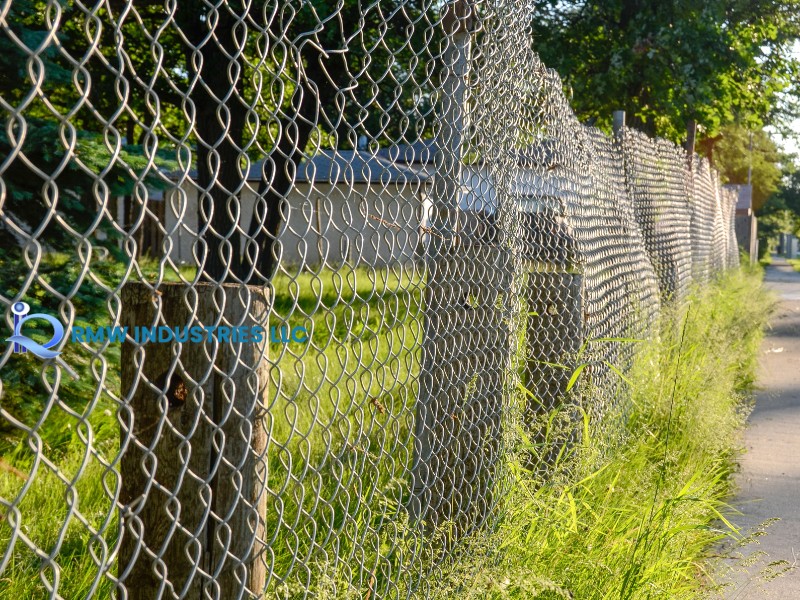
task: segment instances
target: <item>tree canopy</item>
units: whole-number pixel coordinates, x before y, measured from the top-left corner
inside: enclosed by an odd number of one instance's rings
[[[609,126],[613,110],[626,110],[630,122],[649,133],[680,141],[685,138],[687,120],[696,120],[708,135],[716,135],[723,126],[736,123],[755,128],[775,120],[786,106],[778,96],[798,79],[798,61],[790,51],[800,29],[800,2],[796,0],[660,0],[535,0],[533,23],[536,50],[548,66],[556,69],[573,92],[573,106],[581,118],[596,119],[598,124]]]
[[[758,211],[772,195],[780,189],[783,175],[781,166],[786,160],[768,133],[761,129],[750,131],[743,127],[734,125],[724,126],[710,154],[715,167],[719,170],[723,183],[746,184],[750,175],[753,188],[752,198],[754,210]]]

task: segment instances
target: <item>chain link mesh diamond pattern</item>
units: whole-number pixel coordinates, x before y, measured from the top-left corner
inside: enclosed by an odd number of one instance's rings
[[[150,0],[141,1],[11,0],[0,5],[0,109],[0,298],[8,330],[46,346],[53,334],[40,318],[16,326],[21,314],[50,314],[65,326],[66,337],[43,359],[8,342],[0,356],[2,436],[0,457],[0,593],[55,598],[427,598],[470,540],[492,531],[511,480],[507,467],[525,431],[527,462],[544,480],[560,451],[578,441],[585,414],[593,429],[612,438],[627,398],[623,378],[639,340],[650,336],[661,309],[740,261],[734,233],[735,200],[706,160],[626,127],[613,137],[579,122],[562,91],[561,79],[539,61],[527,24],[532,10],[527,2],[396,0],[390,2]]]

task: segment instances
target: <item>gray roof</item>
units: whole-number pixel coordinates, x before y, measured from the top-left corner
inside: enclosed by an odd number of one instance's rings
[[[432,161],[424,163],[409,163],[398,159],[399,153],[392,156],[387,152],[376,153],[360,150],[339,150],[335,151],[324,151],[310,159],[304,160],[300,163],[295,181],[299,183],[303,182],[348,183],[400,183],[424,181],[432,175],[433,171]],[[255,168],[256,179],[260,176],[260,164],[251,169],[251,177]]]
[[[733,189],[737,194],[737,202],[736,211],[746,211],[752,209],[752,186],[745,184],[726,184],[722,187]]]
[[[365,150],[325,150],[309,159],[303,159],[298,166],[295,183],[375,183],[379,184],[396,183],[410,183],[424,181],[431,177],[435,171],[433,163],[433,141],[407,145],[391,146],[374,152]],[[258,182],[261,178],[263,160],[251,164],[247,179],[251,182]],[[192,168],[188,173],[189,179],[196,179],[198,170]],[[175,179],[181,178],[185,173],[177,171],[168,175]]]
[[[431,178],[435,172],[434,158],[436,153],[436,145],[434,140],[423,140],[408,144],[395,144],[375,151],[363,150],[324,150],[309,159],[303,159],[298,166],[295,183],[374,183],[379,184],[420,182]],[[555,158],[552,140],[543,140],[539,144],[518,152],[517,160],[522,167],[529,168],[536,164],[550,164]],[[262,160],[251,165],[248,175],[248,181],[252,182],[261,180]],[[193,168],[187,175],[194,180],[198,172]],[[176,178],[180,177],[182,173],[177,172],[170,175]],[[481,164],[481,160],[472,164]]]
[[[414,164],[433,165],[436,149],[436,144],[434,140],[424,140],[408,144],[393,145],[379,150],[378,155],[394,162],[405,164]]]

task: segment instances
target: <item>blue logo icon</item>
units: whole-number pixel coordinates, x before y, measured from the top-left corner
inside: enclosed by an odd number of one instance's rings
[[[61,322],[50,315],[39,313],[28,314],[31,307],[26,303],[21,301],[13,304],[11,311],[14,316],[14,335],[5,341],[14,343],[14,353],[24,353],[28,351],[42,359],[56,359],[61,352],[49,349],[58,345],[64,339],[64,328]],[[22,334],[22,327],[25,322],[34,319],[40,319],[45,320],[53,326],[53,336],[47,343],[40,344]]]

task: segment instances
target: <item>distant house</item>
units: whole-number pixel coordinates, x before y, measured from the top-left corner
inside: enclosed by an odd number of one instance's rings
[[[380,265],[412,257],[420,240],[421,213],[432,164],[426,157],[398,156],[399,148],[394,153],[388,150],[375,153],[364,150],[324,151],[311,159],[300,163],[293,187],[286,197],[284,223],[278,238],[282,264],[338,265],[344,262]],[[165,194],[164,226],[172,243],[170,258],[179,263],[195,263],[195,245],[200,237],[198,223],[198,186],[192,178],[188,178]],[[257,163],[251,167],[245,188],[240,195],[241,229],[247,233],[253,213],[261,174],[261,165]]]
[[[293,187],[286,197],[283,225],[278,236],[281,265],[326,265],[334,268],[344,263],[382,266],[419,257],[431,234],[429,228],[435,172],[435,146],[433,141],[423,141],[413,144],[392,146],[374,151],[364,149],[325,151],[300,163]],[[542,168],[540,146],[539,159],[519,155],[517,175],[511,179],[507,192],[518,199],[523,223],[522,242],[526,247],[522,252],[553,264],[565,264],[571,260],[572,243],[565,219],[558,218],[559,206],[572,193],[570,184],[557,167]],[[198,187],[191,173],[164,194],[159,212],[170,243],[169,256],[177,263],[196,263],[195,252],[199,252]],[[459,227],[474,229],[473,238],[490,239],[497,214],[497,191],[489,164],[482,160],[463,165],[458,207],[463,211]],[[251,166],[245,189],[240,193],[241,230],[248,232],[260,181],[261,163]]]
[[[748,184],[728,184],[723,186],[723,188],[729,189],[736,194],[737,200],[735,218],[735,230],[738,246],[747,252],[753,264],[757,261],[758,255],[757,220],[752,207],[752,186]]]

